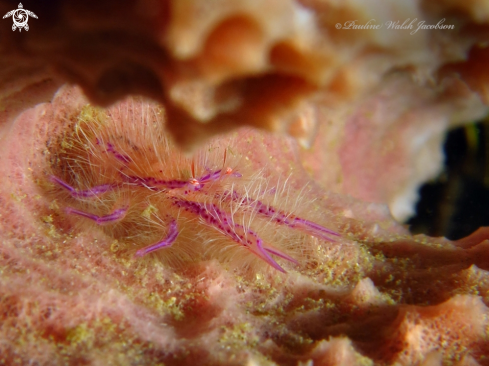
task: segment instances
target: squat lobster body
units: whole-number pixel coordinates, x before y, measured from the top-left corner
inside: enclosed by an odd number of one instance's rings
[[[277,247],[281,243],[265,241],[262,234],[266,231],[276,233],[281,227],[331,242],[339,234],[305,218],[301,218],[281,206],[280,192],[285,192],[284,185],[271,187],[271,181],[252,173],[245,175],[227,160],[238,160],[225,145],[215,143],[192,159],[188,159],[173,149],[154,120],[159,118],[154,108],[146,107],[146,120],[131,122],[127,116],[136,117],[127,111],[97,112],[103,116],[92,120],[83,117],[94,112],[82,111],[69,142],[70,149],[58,154],[53,174],[50,178],[59,192],[65,192],[66,214],[77,217],[108,229],[113,228],[112,234],[121,241],[129,240],[141,247],[134,255],[141,257],[153,252],[164,252],[178,246],[194,232],[196,238],[192,247],[210,245],[214,242],[223,242],[245,248],[277,270],[286,272],[273,256],[297,264],[297,260]]]

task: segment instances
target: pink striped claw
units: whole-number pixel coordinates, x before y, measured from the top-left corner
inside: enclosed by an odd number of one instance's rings
[[[93,214],[88,213],[68,206],[65,210],[67,214],[71,214],[76,215],[87,218],[93,221],[98,225],[105,225],[113,223],[122,220],[125,216],[129,207],[124,207],[116,210],[109,214],[104,216],[100,216]]]
[[[161,241],[157,243],[143,248],[137,251],[135,254],[136,257],[141,257],[147,254],[157,250],[171,246],[178,236],[178,232],[176,220],[173,219],[170,224],[167,236]]]
[[[85,190],[78,190],[69,185],[65,182],[54,176],[50,177],[51,182],[55,183],[69,192],[72,197],[77,198],[88,198],[97,197],[106,193],[116,188],[118,184],[105,184],[93,187],[89,189]]]

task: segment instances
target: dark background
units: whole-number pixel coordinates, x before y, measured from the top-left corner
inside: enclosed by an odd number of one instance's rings
[[[445,165],[444,170],[438,178],[420,187],[420,199],[417,205],[416,216],[408,221],[412,234],[423,233],[432,236],[444,236],[453,240],[461,238],[470,234],[481,226],[489,226],[489,118],[483,121],[452,130],[447,135],[444,147],[445,155]]]

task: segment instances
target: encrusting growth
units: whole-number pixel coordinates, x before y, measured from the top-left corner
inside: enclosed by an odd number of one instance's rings
[[[75,127],[75,132],[63,143],[64,147],[56,160],[50,180],[65,193],[66,214],[79,217],[101,226],[119,239],[136,242],[138,246],[145,245],[136,251],[135,256],[140,257],[156,251],[160,252],[189,240],[192,244],[191,252],[205,253],[206,244],[224,239],[248,250],[277,270],[286,272],[272,256],[297,264],[297,260],[280,249],[282,243],[264,240],[262,233],[268,238],[282,226],[329,242],[339,234],[305,218],[296,216],[278,203],[284,190],[276,186],[269,188],[274,183],[262,176],[229,166],[230,160],[238,160],[228,147],[218,142],[211,145],[192,159],[188,159],[173,149],[161,129],[161,123],[155,123],[162,113],[154,107],[141,108],[138,116],[131,108],[105,112],[86,106],[81,112]],[[132,124],[134,118],[141,118],[143,123]]]

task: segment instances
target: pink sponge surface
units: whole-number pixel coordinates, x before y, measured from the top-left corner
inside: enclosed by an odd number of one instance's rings
[[[419,365],[457,364],[462,365],[488,365],[487,321],[489,294],[489,232],[486,228],[459,242],[411,235],[391,218],[385,206],[362,202],[350,197],[322,191],[304,173],[297,156],[295,142],[246,130],[231,137],[233,153],[242,157],[243,177],[249,184],[251,171],[261,171],[281,177],[289,177],[287,196],[301,195],[315,218],[342,235],[334,242],[322,241],[303,233],[290,235],[266,222],[259,224],[260,232],[284,240],[278,244],[300,263],[283,263],[287,273],[281,273],[246,251],[237,251],[230,259],[219,250],[204,251],[196,257],[177,265],[167,262],[164,254],[135,258],[130,239],[125,240],[114,231],[99,227],[62,212],[68,198],[54,189],[48,177],[63,166],[57,159],[72,148],[66,140],[87,104],[77,89],[64,87],[51,102],[25,111],[12,126],[0,147],[2,184],[0,192],[0,364],[42,365]],[[130,105],[135,113],[147,104],[137,100],[124,100],[116,109]],[[182,233],[182,245],[191,235]]]

